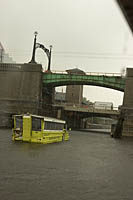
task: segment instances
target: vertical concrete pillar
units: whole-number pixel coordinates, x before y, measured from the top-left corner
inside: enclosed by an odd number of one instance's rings
[[[121,109],[122,113],[124,117],[123,127],[122,136],[133,136],[133,68],[127,68],[126,82],[125,87],[124,94],[123,105]]]

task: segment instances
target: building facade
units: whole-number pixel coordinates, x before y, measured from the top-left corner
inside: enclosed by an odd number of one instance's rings
[[[80,105],[82,104],[83,96],[83,85],[68,85],[66,88],[66,103],[71,104]],[[67,70],[68,75],[69,74],[77,74],[82,75],[86,73],[81,70],[77,68],[73,68],[75,69]]]
[[[13,59],[6,53],[4,48],[2,44],[1,43],[0,41],[0,63],[15,63],[15,61],[13,61]]]

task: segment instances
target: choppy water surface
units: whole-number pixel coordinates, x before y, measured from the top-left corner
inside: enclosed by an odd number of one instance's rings
[[[11,141],[11,130],[0,130],[0,200],[43,200],[41,199],[50,200],[133,200],[133,139],[114,140],[106,134],[99,134],[83,132],[71,132],[71,136],[70,140],[71,141],[46,145],[14,142]]]

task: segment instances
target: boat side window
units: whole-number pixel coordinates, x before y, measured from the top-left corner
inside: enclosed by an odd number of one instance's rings
[[[15,118],[16,124],[16,128],[21,128],[22,130],[23,126],[23,121],[22,116],[16,116]]]
[[[48,121],[45,121],[45,130],[54,130],[53,127],[53,123]]]
[[[58,130],[62,130],[64,128],[64,124],[60,123],[56,123],[56,129]]]
[[[32,118],[32,130],[35,131],[41,131],[41,118],[33,117]]]
[[[48,130],[48,124],[45,120],[44,123],[44,130]]]
[[[45,121],[45,130],[62,130],[64,128],[64,124],[60,123],[52,122]]]

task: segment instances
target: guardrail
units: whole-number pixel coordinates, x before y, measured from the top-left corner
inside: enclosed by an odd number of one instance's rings
[[[101,105],[101,108],[98,109],[96,108],[92,105],[93,106],[85,105],[75,105],[64,103],[55,103],[57,104],[53,104],[53,106],[59,106],[73,108],[90,110],[97,111],[95,110],[104,111],[119,111],[118,107],[114,107],[111,109],[105,107],[104,109]]]

